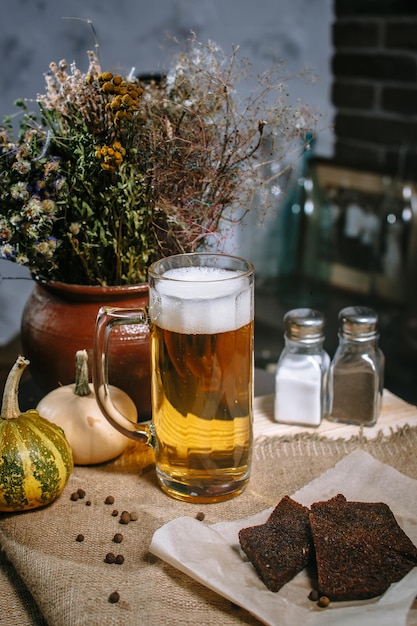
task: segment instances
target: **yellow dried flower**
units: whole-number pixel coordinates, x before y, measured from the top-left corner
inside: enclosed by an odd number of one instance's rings
[[[101,89],[105,92],[111,93],[114,91],[114,87],[112,83],[110,82],[106,82],[102,85]]]
[[[103,146],[96,150],[96,155],[100,162],[102,169],[113,172],[121,165],[126,154],[126,150],[119,141],[115,141],[112,146]]]
[[[104,72],[98,77],[99,81],[104,81],[102,82],[111,81],[113,78],[113,74],[110,72]]]

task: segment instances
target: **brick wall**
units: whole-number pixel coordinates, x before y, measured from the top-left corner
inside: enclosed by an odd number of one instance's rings
[[[358,169],[363,169],[417,181],[417,0],[334,0],[334,20],[332,28],[334,51],[332,62],[333,83],[332,88],[332,102],[335,108],[334,130],[335,134],[334,159],[337,163]]]

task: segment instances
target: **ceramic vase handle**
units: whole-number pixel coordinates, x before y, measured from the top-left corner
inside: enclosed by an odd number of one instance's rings
[[[108,377],[108,356],[111,331],[113,327],[122,325],[139,324],[148,324],[148,318],[145,309],[133,309],[102,306],[99,311],[97,317],[94,338],[93,383],[97,402],[104,416],[114,428],[124,435],[136,441],[153,445],[153,435],[152,428],[146,424],[133,423],[117,409],[111,398]]]

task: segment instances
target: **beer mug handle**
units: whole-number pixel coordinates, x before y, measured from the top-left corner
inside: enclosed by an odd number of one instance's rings
[[[97,317],[94,337],[93,360],[93,384],[97,403],[105,417],[114,428],[127,437],[140,442],[153,446],[154,438],[152,426],[142,423],[133,423],[124,415],[120,412],[111,399],[108,377],[108,358],[110,337],[112,328],[116,326],[135,324],[148,324],[148,318],[145,309],[133,309],[104,306],[99,309]]]

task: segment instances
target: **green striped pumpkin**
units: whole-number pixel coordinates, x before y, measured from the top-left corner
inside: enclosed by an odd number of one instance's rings
[[[53,501],[64,489],[73,468],[72,452],[62,429],[40,416],[36,410],[29,410],[21,414],[18,405],[18,386],[23,371],[29,362],[19,356],[6,382],[0,419],[0,511],[7,512],[21,511],[41,507]]]

